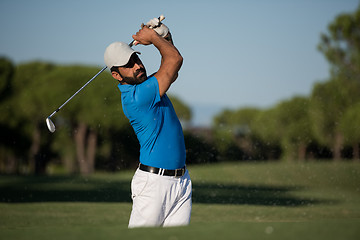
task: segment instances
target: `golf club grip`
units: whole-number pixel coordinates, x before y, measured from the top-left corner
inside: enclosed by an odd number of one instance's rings
[[[165,18],[165,16],[164,15],[160,15],[158,18],[161,23]],[[130,45],[128,46],[132,47],[136,42],[136,40],[134,40],[128,44]],[[153,28],[151,26],[148,28]]]

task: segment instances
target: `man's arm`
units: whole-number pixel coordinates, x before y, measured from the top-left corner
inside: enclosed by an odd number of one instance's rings
[[[176,80],[179,69],[180,70],[183,60],[182,56],[173,44],[168,41],[164,38],[160,36],[153,30],[145,26],[132,37],[140,44],[147,45],[153,44],[159,51],[162,57],[161,64],[159,69],[155,75],[157,81],[158,79],[160,96],[163,96],[167,91],[172,83]]]
[[[172,39],[172,36],[169,30],[168,34],[163,38],[165,39],[170,43],[175,46]],[[173,80],[171,81],[174,82],[178,77],[178,71],[175,75]],[[163,60],[164,59],[161,59],[161,63]]]

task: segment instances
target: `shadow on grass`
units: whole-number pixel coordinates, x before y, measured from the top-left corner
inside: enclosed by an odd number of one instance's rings
[[[293,196],[293,193],[302,189],[301,187],[287,187],[275,186],[253,185],[219,184],[214,184],[202,183],[200,184],[194,184],[193,191],[193,202],[197,203],[218,204],[234,204],[253,205],[276,206],[300,206],[316,204],[329,203],[329,200],[312,199]]]
[[[0,176],[0,202],[14,203],[41,202],[131,202],[130,191],[130,181],[107,178],[106,179],[89,177],[89,178],[82,177],[66,176]]]
[[[0,202],[7,203],[55,202],[131,202],[130,189],[130,180],[119,180],[108,178],[104,179],[98,178],[69,177],[65,176],[50,176],[38,177],[28,176],[24,177],[4,176],[0,176]],[[241,204],[254,205],[277,206],[299,206],[313,204],[318,204],[328,202],[325,200],[321,200],[302,198],[291,195],[295,191],[302,190],[298,187],[264,186],[257,186],[229,184],[219,184],[203,183],[193,182],[193,203],[220,204]]]

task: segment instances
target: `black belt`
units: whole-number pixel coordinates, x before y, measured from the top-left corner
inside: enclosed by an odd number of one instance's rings
[[[170,170],[159,168],[148,166],[140,163],[139,166],[139,168],[140,170],[152,173],[165,176],[169,176],[180,177],[184,175],[186,171],[186,167],[180,168],[181,169]]]

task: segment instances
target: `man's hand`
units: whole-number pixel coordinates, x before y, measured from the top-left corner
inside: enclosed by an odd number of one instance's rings
[[[132,36],[135,41],[134,45],[142,44],[143,45],[148,45],[152,44],[153,40],[153,38],[160,37],[158,34],[147,26],[143,26],[142,24],[142,27],[136,34]]]
[[[161,55],[161,64],[159,70],[154,74],[159,84],[159,92],[161,97],[166,93],[170,86],[176,79],[179,71],[182,65],[183,59],[181,55],[177,49],[172,43],[170,32],[166,26],[167,31],[160,34],[155,30],[161,28],[163,24],[159,27],[152,29],[151,27],[156,25],[159,21],[153,20],[153,23],[149,22],[150,27],[148,26],[142,25],[141,28],[133,37],[135,41],[135,45],[139,44],[148,45],[152,44],[158,49]]]
[[[150,28],[151,28],[158,33],[161,37],[165,37],[167,36],[169,32],[169,28],[164,24],[160,22],[159,18],[153,18],[145,25]]]

